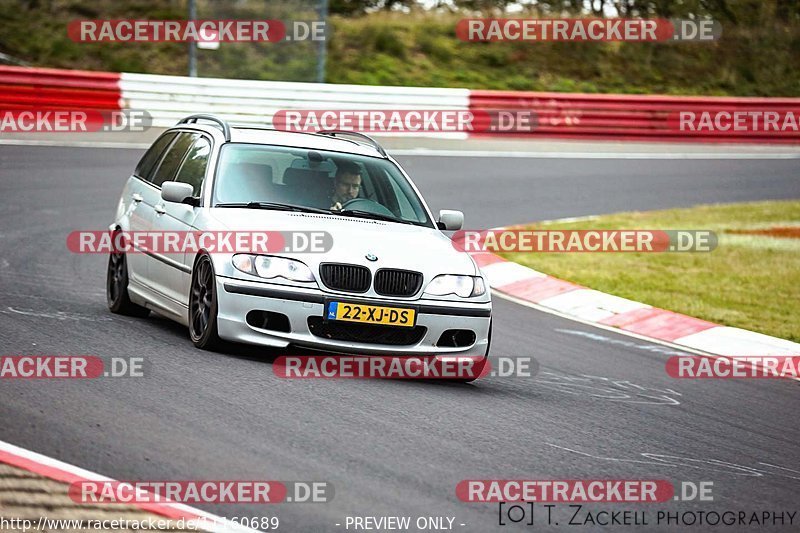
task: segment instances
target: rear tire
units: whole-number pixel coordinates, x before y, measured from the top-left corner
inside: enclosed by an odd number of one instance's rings
[[[106,291],[108,307],[112,313],[136,317],[148,317],[150,310],[134,303],[130,300],[128,292],[128,274],[126,257],[124,253],[111,253],[108,262]]]
[[[189,323],[190,337],[194,345],[200,349],[211,350],[220,346],[221,340],[218,335],[217,320],[218,302],[217,304],[216,281],[212,263],[209,255],[202,255],[198,259],[193,270],[189,302]]]

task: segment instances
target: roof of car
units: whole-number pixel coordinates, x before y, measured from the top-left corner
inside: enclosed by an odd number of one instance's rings
[[[260,129],[235,126],[231,128],[231,142],[240,142],[278,145],[353,153],[362,155],[382,157],[377,149],[367,144],[347,139],[310,133],[291,132],[268,129]]]
[[[362,142],[354,139],[311,133],[282,131],[264,127],[230,124],[230,142],[285,146],[309,149],[314,149],[349,153],[373,157],[384,157],[379,150],[366,142]],[[211,132],[220,130],[214,126],[203,124],[180,124],[175,127],[187,127],[196,128]]]

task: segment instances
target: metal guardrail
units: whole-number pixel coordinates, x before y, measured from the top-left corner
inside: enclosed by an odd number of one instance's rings
[[[508,111],[531,111],[536,118],[536,127],[529,133],[506,133],[510,135],[606,140],[740,142],[800,143],[800,132],[788,128],[782,131],[682,131],[679,127],[680,112],[690,112],[698,116],[703,113],[754,111],[761,113],[771,111],[781,113],[792,112],[800,118],[800,98],[718,97],[700,97],[645,95],[583,94],[491,91],[471,91],[469,108],[473,111],[503,110]]]
[[[479,121],[491,120],[491,113],[476,113],[475,132],[470,136],[499,135],[532,138],[564,138],[568,139],[709,142],[800,143],[800,132],[787,128],[781,131],[683,131],[675,125],[678,112],[756,111],[800,114],[800,98],[749,98],[660,96],[481,91],[453,88],[413,88],[238,80],[121,73],[113,73],[0,66],[0,109],[133,109],[147,111],[156,127],[170,127],[188,115],[211,114],[225,121],[259,126],[281,127],[272,121],[279,110],[415,110],[528,111],[535,115],[536,125],[528,131],[492,131]],[[465,138],[467,133],[427,132],[407,135]]]
[[[119,86],[120,74],[114,73],[4,66],[0,66],[0,109],[10,110],[15,109],[83,109],[114,110],[121,109],[121,91]]]

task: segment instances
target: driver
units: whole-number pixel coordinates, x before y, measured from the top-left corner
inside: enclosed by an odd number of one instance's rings
[[[357,164],[350,162],[345,162],[338,166],[334,184],[334,189],[331,198],[331,210],[341,210],[343,205],[348,201],[358,197],[362,181],[360,168]]]

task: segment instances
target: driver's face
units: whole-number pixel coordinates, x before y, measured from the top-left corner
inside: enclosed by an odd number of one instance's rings
[[[361,178],[360,174],[344,174],[336,180],[335,191],[336,196],[346,201],[356,198],[358,196],[361,185]]]

